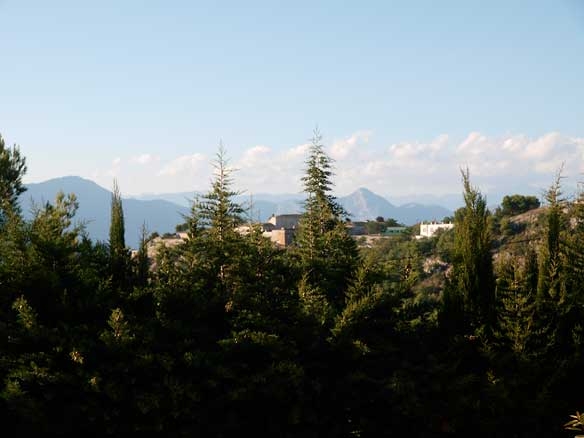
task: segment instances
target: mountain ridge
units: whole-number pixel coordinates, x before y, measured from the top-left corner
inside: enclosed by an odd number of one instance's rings
[[[367,220],[372,220],[380,216],[385,219],[392,218],[406,225],[411,225],[424,220],[440,220],[447,216],[451,216],[453,212],[447,208],[437,205],[430,205],[415,203],[410,203],[398,206],[394,205],[385,198],[364,187],[361,187],[347,196],[338,198],[339,203],[349,212],[352,220],[362,221]]]
[[[107,241],[109,234],[111,191],[88,179],[70,175],[40,182],[26,184],[27,190],[20,197],[20,203],[26,218],[32,217],[34,208],[47,202],[52,202],[58,192],[73,193],[77,196],[79,207],[76,217],[77,222],[84,223],[88,234],[93,240]],[[184,222],[184,215],[189,215],[188,201],[195,198],[197,191],[171,193],[158,195],[154,194],[122,197],[125,218],[126,242],[129,247],[134,248],[138,247],[141,227],[144,223],[150,232],[166,233],[174,231],[177,224]],[[348,195],[336,199],[347,211],[353,221],[373,220],[377,217],[392,218],[406,225],[410,225],[423,220],[439,220],[453,212],[443,206],[412,203],[396,206],[383,197],[364,187],[360,187]],[[237,196],[236,201],[250,208],[249,216],[251,220],[265,222],[273,214],[302,213],[302,194],[254,194]],[[183,198],[180,204],[172,201]]]
[[[57,193],[61,191],[67,194],[72,193],[76,195],[79,205],[75,221],[84,225],[89,237],[97,241],[107,241],[109,237],[109,228],[111,213],[111,192],[91,180],[75,176],[68,176],[51,179],[43,182],[26,184],[27,190],[20,197],[20,202],[25,218],[31,218],[34,212],[34,206],[41,206],[47,202],[53,202]],[[183,222],[183,215],[188,214],[189,209],[164,200],[149,200],[139,201],[131,198],[123,197],[126,244],[132,248],[137,248],[139,244],[141,228],[144,223],[149,232],[157,231],[161,234],[174,231],[176,224]]]

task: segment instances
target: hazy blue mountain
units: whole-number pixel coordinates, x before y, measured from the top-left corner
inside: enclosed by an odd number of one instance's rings
[[[291,195],[283,194],[278,195],[268,194],[249,194],[246,193],[235,196],[235,201],[241,204],[247,210],[247,214],[252,220],[264,222],[268,220],[270,216],[275,215],[295,213],[301,213],[302,209],[301,200],[302,198],[297,195],[289,194]]]
[[[236,196],[235,200],[249,210],[248,213],[252,220],[266,222],[272,214],[278,215],[281,214],[300,213],[302,209],[303,194],[269,194],[263,193],[250,195],[245,193]],[[134,196],[131,199],[142,200],[165,200],[186,207],[190,207],[193,200],[196,196],[202,194],[195,192],[177,192],[179,193],[142,194]]]
[[[284,203],[292,201],[300,201],[300,202],[304,200],[304,193],[282,193],[278,194],[268,193],[253,193],[252,195],[254,200],[258,199],[272,202],[276,204],[280,203]],[[242,197],[249,199],[250,194],[243,194]]]
[[[421,193],[417,194],[394,196],[386,196],[397,204],[408,203],[416,203],[426,205],[439,205],[454,211],[464,205],[462,190],[458,193],[454,193],[439,195]],[[489,207],[492,210],[499,206],[504,196],[516,194],[535,196],[543,202],[544,194],[547,189],[546,185],[539,188],[526,184],[519,185],[515,184],[506,187],[502,190],[481,191],[482,195],[485,196]],[[576,193],[577,187],[562,187],[564,194],[570,197]]]
[[[396,219],[399,222],[408,225],[412,225],[421,221],[440,220],[447,216],[452,215],[452,211],[439,205],[428,205],[416,203],[409,203],[399,206],[395,206],[382,196],[376,194],[365,188],[361,188],[347,196],[338,198],[339,203],[351,214],[351,219],[356,221],[373,220],[379,216]]]
[[[440,221],[445,217],[453,215],[453,211],[439,205],[430,205],[415,203],[409,203],[399,206],[394,218],[399,222],[408,225],[412,225],[424,221]]]
[[[398,208],[389,202],[389,201],[365,188],[360,188],[351,194],[343,197],[339,197],[338,201],[345,209],[349,213],[352,220],[361,221],[369,219],[374,219],[379,216],[386,218],[390,217],[394,218]]]
[[[79,209],[75,220],[86,224],[86,229],[90,237],[95,240],[107,241],[109,233],[111,192],[89,180],[73,176],[69,176],[50,180],[40,183],[27,184],[28,190],[21,195],[20,200],[24,215],[31,218],[34,204],[41,205],[47,202],[53,202],[57,193],[62,190],[65,194],[74,193],[79,201]],[[140,200],[128,198],[123,198],[123,204],[125,219],[126,243],[130,248],[138,248],[141,225],[145,222],[147,229],[151,232],[156,231],[161,234],[174,231],[177,224],[184,222],[182,215],[187,214],[190,209],[165,200]]]
[[[199,194],[193,190],[192,192],[188,192],[166,193],[156,194],[148,193],[132,196],[129,198],[133,199],[145,201],[158,200],[164,200],[185,207],[190,207],[195,197]]]
[[[386,196],[398,205],[403,205],[413,203],[421,205],[438,205],[453,211],[464,205],[463,197],[461,193],[446,194],[442,195],[424,194],[415,194],[395,196]]]
[[[412,224],[424,220],[440,220],[451,213],[464,205],[462,193],[456,193],[440,195],[426,194],[413,194],[388,197],[395,202],[389,202],[386,197],[376,194],[364,187],[349,195],[338,198],[340,203],[352,214],[351,219],[356,220],[374,219],[378,216],[391,217],[408,224]],[[251,217],[255,220],[265,221],[273,214],[302,213],[303,194],[277,194],[259,193],[253,195],[253,213]],[[144,200],[152,200],[161,199],[185,206],[190,206],[190,202],[195,197],[195,192],[180,192],[182,193],[142,194],[134,198]],[[508,193],[499,192],[483,193],[487,198],[489,210],[494,211],[505,195],[514,193],[537,196],[543,202],[542,191],[538,192],[531,187],[515,187]],[[249,205],[249,195],[244,194],[236,198],[238,202]]]
[[[78,222],[84,223],[89,236],[95,240],[107,241],[109,232],[111,192],[89,180],[73,176],[69,176],[27,185],[28,190],[22,195],[20,200],[25,216],[32,217],[33,205],[39,206],[48,201],[53,202],[58,192],[75,193],[79,202],[79,208],[76,218]],[[196,197],[196,192],[181,192],[183,193],[149,194],[123,199],[127,245],[132,248],[138,247],[141,225],[145,223],[150,233],[156,231],[161,234],[174,231],[176,225],[183,222],[183,216],[189,213],[191,201]],[[351,215],[352,220],[373,220],[378,216],[393,218],[402,223],[410,225],[423,220],[439,220],[452,214],[451,210],[438,205],[427,205],[412,203],[396,206],[383,197],[376,194],[365,188],[361,188],[349,195],[337,199]],[[252,206],[248,214],[252,220],[266,221],[273,214],[302,213],[303,194],[255,194],[251,197],[247,194],[237,196],[236,200],[247,207]]]
[[[440,220],[446,216],[452,215],[452,210],[435,204],[415,203],[409,203],[399,206],[394,205],[383,197],[365,188],[361,188],[351,194],[338,198],[339,203],[349,212],[352,220],[374,220],[378,215],[387,218],[393,218],[405,224],[410,225],[423,220]],[[247,194],[238,195],[235,200],[248,209],[251,203],[252,207],[248,214],[253,220],[266,221],[273,214],[280,214],[301,213],[303,209],[302,203],[304,198],[304,194],[274,194],[258,193],[251,196]],[[193,199],[195,193],[182,193],[146,194],[138,196],[137,199],[160,199],[191,205],[184,200]]]

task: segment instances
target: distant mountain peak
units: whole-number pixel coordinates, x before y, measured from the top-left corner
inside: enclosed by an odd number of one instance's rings
[[[28,190],[20,196],[20,201],[26,212],[29,202],[52,202],[57,192],[76,193],[79,203],[78,220],[86,222],[89,235],[96,240],[104,240],[108,239],[111,191],[86,178],[75,176],[65,176],[48,180],[44,182],[27,184]],[[195,192],[183,192],[158,195],[144,195],[140,197],[123,197],[123,202],[126,221],[126,243],[132,247],[137,247],[140,227],[145,221],[149,231],[173,232],[175,225],[184,221],[183,214],[188,214],[190,210],[190,202]],[[385,219],[392,218],[403,224],[410,225],[426,220],[437,219],[452,215],[452,211],[437,205],[428,205],[409,202],[399,207],[392,204],[385,198],[364,187],[360,187],[349,195],[336,198],[354,221],[375,220],[379,215]],[[303,207],[300,201],[304,195],[296,194],[253,194],[253,208],[249,211],[252,218],[259,221],[266,220],[272,214],[302,213]]]
[[[19,198],[25,215],[33,215],[33,209],[29,208],[31,204],[36,205],[53,202],[57,193],[61,191],[67,194],[72,193],[76,195],[79,205],[75,220],[85,224],[86,231],[93,240],[107,241],[109,233],[111,198],[111,191],[88,179],[77,176],[65,176],[38,183],[31,183],[26,185],[27,189]],[[184,221],[182,214],[188,214],[189,209],[164,200],[154,200],[144,201],[123,197],[126,237],[126,244],[133,248],[138,248],[141,227],[144,223],[150,232],[156,231],[162,233],[174,231],[176,225]]]
[[[411,225],[420,221],[433,219],[437,217],[444,217],[450,215],[451,211],[445,208],[434,205],[427,205],[412,203],[397,207],[391,203],[385,198],[364,187],[361,187],[349,195],[339,198],[339,203],[350,213],[352,220],[373,220],[380,216],[386,219],[391,218],[407,225]]]
[[[52,189],[56,187],[60,190],[66,193],[72,193],[70,192],[78,193],[79,191],[90,190],[99,190],[109,192],[109,190],[101,186],[92,180],[78,176],[65,176],[53,178],[42,182],[34,183],[26,183],[27,188],[31,189],[35,187],[44,187]]]
[[[354,192],[359,192],[361,193],[374,195],[378,196],[376,194],[367,188],[365,187],[360,187]]]
[[[43,184],[59,182],[67,182],[67,183],[71,182],[76,183],[80,182],[88,184],[97,185],[99,185],[97,183],[92,180],[80,176],[70,175],[65,175],[67,176],[62,176],[53,178],[43,181],[39,183],[29,183],[32,184]]]

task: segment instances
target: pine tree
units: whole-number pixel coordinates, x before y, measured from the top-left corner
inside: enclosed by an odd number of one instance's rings
[[[304,204],[305,211],[300,221],[296,245],[301,267],[304,273],[303,288],[307,300],[311,302],[321,302],[320,306],[324,309],[321,297],[324,293],[329,306],[337,313],[341,310],[345,303],[345,294],[358,263],[358,253],[355,241],[349,236],[343,220],[347,213],[331,193],[333,187],[332,178],[332,160],[324,151],[321,134],[315,129],[307,159],[305,175],[302,179],[306,196]]]
[[[26,238],[20,254],[22,277],[12,279],[11,288],[18,290],[18,296],[12,306],[15,317],[10,334],[13,346],[10,353],[10,366],[4,380],[6,385],[2,397],[9,402],[14,424],[20,424],[25,435],[45,434],[51,436],[68,436],[74,430],[83,433],[90,431],[100,434],[95,423],[99,410],[94,409],[97,396],[86,384],[92,377],[96,362],[97,334],[104,321],[104,299],[101,276],[103,269],[98,256],[82,237],[83,227],[72,222],[78,205],[74,195],[66,196],[60,192],[55,202],[37,210],[31,223],[22,229]],[[56,418],[67,418],[67,422],[55,420]]]
[[[25,158],[21,156],[19,147],[15,145],[11,148],[7,148],[1,134],[0,136],[0,225],[6,221],[6,215],[13,213],[19,213],[18,198],[26,189],[22,182],[22,179],[27,170]]]
[[[232,175],[233,169],[229,168],[229,162],[226,156],[226,150],[221,142],[216,156],[216,160],[213,164],[215,175],[210,191],[195,201],[193,215],[195,216],[197,225],[205,229],[208,235],[219,242],[223,242],[236,233],[236,227],[244,222],[242,217],[244,210],[242,206],[232,199],[241,192],[232,190],[233,180]]]
[[[190,238],[185,248],[187,252],[186,256],[191,262],[208,266],[208,273],[215,272],[223,285],[231,265],[231,256],[237,253],[242,240],[241,234],[237,231],[237,227],[243,223],[244,208],[233,199],[240,192],[233,190],[233,169],[229,167],[229,163],[224,146],[221,142],[213,164],[214,176],[210,191],[196,199],[192,205],[190,217],[186,217]]]

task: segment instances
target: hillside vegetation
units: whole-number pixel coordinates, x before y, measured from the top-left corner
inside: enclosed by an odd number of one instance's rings
[[[74,218],[79,204],[74,194],[61,194],[25,219],[18,204],[26,162],[17,147],[7,148],[0,139],[0,416],[6,428],[24,436],[146,436],[388,437],[392,436],[567,437],[562,425],[582,406],[584,257],[584,204],[562,199],[559,174],[547,193],[544,206],[526,211],[489,211],[481,191],[472,185],[468,171],[462,172],[463,207],[454,213],[454,229],[420,241],[407,234],[379,240],[363,249],[347,232],[345,208],[332,195],[332,164],[316,132],[306,159],[304,212],[293,246],[279,250],[257,230],[242,235],[235,230],[244,217],[223,148],[218,151],[211,188],[194,202],[184,225],[189,238],[157,252],[155,261],[148,258],[148,230],[142,230],[139,249],[133,257],[125,241],[124,201],[117,185],[111,196],[110,225],[108,243],[91,241]]]

